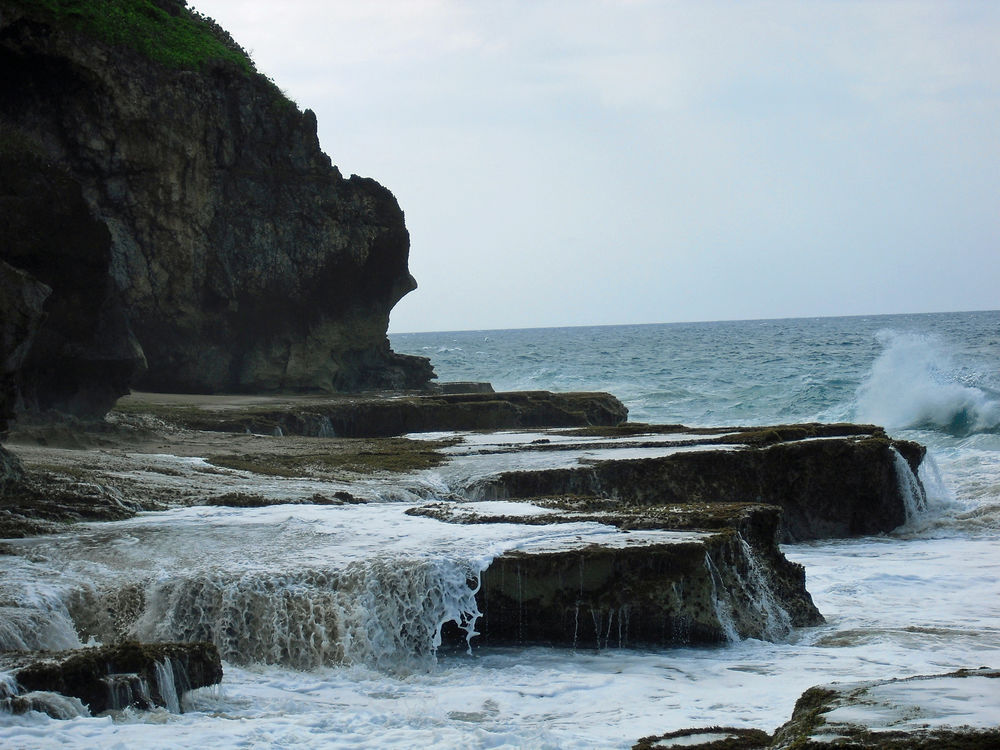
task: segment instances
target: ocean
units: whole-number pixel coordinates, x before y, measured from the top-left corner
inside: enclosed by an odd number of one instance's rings
[[[699,426],[852,421],[881,424],[895,437],[917,440],[930,450],[920,476],[928,490],[928,507],[890,535],[782,546],[786,555],[806,567],[808,589],[828,622],[775,643],[747,639],[716,647],[647,649],[482,648],[435,654],[433,630],[417,611],[434,591],[438,618],[469,612],[468,593],[450,583],[519,539],[478,536],[486,532],[403,516],[412,498],[387,494],[385,503],[337,508],[298,506],[244,510],[189,508],[108,524],[92,524],[68,535],[22,542],[31,555],[0,557],[0,639],[11,638],[10,602],[32,603],[47,619],[32,643],[75,645],[63,601],[84,586],[141,579],[162,606],[142,619],[143,634],[164,637],[198,624],[175,616],[177,577],[195,572],[237,599],[233,606],[265,606],[276,590],[307,589],[295,566],[353,571],[354,596],[336,605],[357,627],[333,664],[322,649],[294,664],[267,658],[226,664],[223,685],[189,694],[185,713],[126,711],[114,717],[51,719],[41,714],[0,715],[0,746],[14,748],[106,748],[243,747],[627,748],[640,737],[693,726],[731,725],[772,730],[788,718],[798,694],[813,684],[940,673],[963,667],[1000,666],[1000,312],[990,312],[490,331],[393,334],[395,351],[430,356],[442,381],[490,381],[497,390],[608,390],[628,405],[631,421]],[[233,573],[235,527],[255,558]],[[388,580],[405,606],[393,610],[379,597]],[[306,591],[300,627],[308,618],[313,594]],[[538,525],[532,535],[567,533]],[[249,652],[269,644],[247,642]]]

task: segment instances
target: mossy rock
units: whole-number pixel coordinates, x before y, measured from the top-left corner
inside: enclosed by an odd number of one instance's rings
[[[148,644],[129,642],[116,645],[20,656],[29,663],[12,670],[19,685],[26,691],[47,691],[78,698],[95,714],[123,706],[112,706],[112,692],[109,686],[109,677],[115,675],[133,675],[145,681],[151,703],[165,707],[180,700],[183,691],[220,683],[222,676],[222,665],[217,648],[211,643],[166,643]],[[175,696],[160,695],[156,674],[158,663],[161,669],[168,665],[173,671],[171,682],[177,691]]]
[[[655,458],[598,461],[588,465],[569,468],[507,472],[478,482],[470,489],[481,499],[528,499],[572,496],[605,498],[634,506],[664,506],[692,504],[739,503],[776,505],[782,509],[781,541],[788,542],[889,532],[906,521],[906,503],[899,486],[894,449],[904,455],[912,471],[923,459],[924,449],[917,444],[891,441],[877,428],[865,434],[863,426],[841,425],[831,426],[836,431],[851,432],[859,437],[818,435],[823,438],[770,442],[792,430],[788,427],[751,434],[745,447],[682,452]],[[813,429],[804,430],[814,438]]]
[[[335,397],[324,400],[314,399],[309,402],[232,407],[228,406],[169,404],[133,397],[120,400],[115,410],[127,414],[148,414],[188,429],[227,432],[249,432],[259,434],[273,434],[277,428],[285,435],[321,436],[324,429],[339,437],[371,438],[400,436],[406,433],[615,425],[627,420],[627,409],[616,397],[605,393],[553,393],[542,391],[385,396],[381,395]]]
[[[654,750],[681,747],[696,750],[763,750],[769,746],[772,739],[770,735],[759,729],[724,727],[710,727],[708,728],[686,729],[661,735],[642,738],[633,745],[632,750]]]

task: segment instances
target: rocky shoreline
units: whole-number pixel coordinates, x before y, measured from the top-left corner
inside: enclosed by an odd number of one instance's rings
[[[409,237],[402,210],[389,190],[369,178],[344,177],[319,146],[315,116],[287,99],[225,31],[178,0],[154,0],[122,17],[116,4],[0,1],[0,230],[0,564],[26,578],[0,577],[0,711],[67,718],[158,706],[180,712],[185,691],[221,682],[223,664],[265,663],[301,669],[344,663],[391,669],[413,657],[424,667],[439,648],[543,644],[575,649],[717,644],[744,638],[779,640],[823,620],[806,587],[805,570],[785,557],[779,543],[890,532],[921,507],[923,446],[891,439],[877,426],[844,424],[705,429],[629,423],[623,403],[607,393],[494,393],[487,383],[433,384],[430,360],[392,352],[386,334],[390,309],[417,284],[408,271]],[[726,729],[686,730],[640,740],[636,748],[995,747],[996,672],[982,671],[814,689],[803,695],[790,722],[774,733]],[[338,514],[350,519],[322,532],[352,538],[381,523],[405,540],[412,525],[450,542],[472,534],[498,551],[478,561],[402,560],[303,561],[294,543],[268,548],[276,535],[296,543]],[[968,719],[921,698],[931,691],[983,709]],[[60,582],[43,597],[27,593],[38,562]],[[96,581],[86,576],[114,567],[87,554],[124,560],[125,573]],[[269,506],[316,509],[273,524]],[[231,555],[222,566],[197,567],[218,546]],[[196,510],[176,531],[154,519]],[[539,541],[527,532],[538,526],[570,530]],[[152,560],[145,547],[159,541],[170,554]],[[373,534],[370,558],[388,541]],[[133,522],[123,542],[111,530]],[[163,392],[126,396],[134,386]],[[83,572],[68,572],[72,553]],[[253,565],[267,552],[273,566]]]
[[[535,393],[324,397],[174,396],[138,394],[126,399],[101,422],[30,420],[13,430],[9,446],[21,457],[25,469],[0,500],[4,534],[8,538],[67,529],[67,521],[128,518],[141,511],[201,505],[258,508],[273,504],[355,505],[404,500],[412,517],[465,526],[601,523],[612,530],[605,541],[518,549],[497,556],[470,586],[475,587],[477,645],[544,644],[581,648],[718,643],[735,638],[783,639],[794,628],[823,622],[805,587],[805,572],[782,555],[778,541],[885,531],[902,522],[921,489],[915,471],[924,455],[920,445],[890,440],[880,428],[863,425],[819,425],[702,429],[629,423],[619,402],[606,394]],[[141,588],[124,599],[116,595],[99,603],[113,627],[77,621],[80,632],[108,643],[132,636],[144,606]],[[428,431],[381,437],[333,437],[313,427],[324,417],[350,422],[361,435],[395,434],[400,414],[423,414],[407,423]],[[456,621],[442,630],[443,647],[461,647],[469,637]],[[483,430],[483,419],[499,414],[501,429]],[[21,554],[18,546],[8,541],[0,553]],[[52,676],[51,690],[65,684]]]

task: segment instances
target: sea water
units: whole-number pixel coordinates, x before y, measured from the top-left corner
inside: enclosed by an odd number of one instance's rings
[[[889,535],[784,546],[785,555],[806,566],[808,587],[828,623],[796,631],[779,644],[746,639],[714,648],[620,649],[476,648],[433,654],[417,663],[403,664],[411,644],[374,642],[380,658],[367,658],[361,642],[358,658],[290,666],[278,658],[236,658],[227,661],[222,686],[189,693],[182,714],[162,710],[56,720],[40,714],[0,715],[0,747],[439,747],[500,748],[627,747],[639,737],[691,726],[730,725],[771,729],[786,720],[798,695],[811,684],[939,673],[962,667],[1000,666],[1000,460],[1000,312],[930,315],[393,335],[394,350],[431,357],[442,380],[486,380],[499,389],[607,390],[623,398],[633,421],[710,426],[848,420],[884,424],[895,437],[917,440],[930,448],[921,476],[929,497],[902,528]],[[341,576],[351,566],[362,594],[369,580],[393,580],[393,572],[369,563],[386,544],[424,577],[407,585],[438,590],[438,617],[463,617],[470,605],[441,570],[474,569],[498,550],[520,544],[558,544],[557,531],[537,526],[529,543],[515,529],[479,541],[470,527],[404,526],[392,503],[372,508],[186,509],[115,524],[94,524],[64,537],[26,542],[34,551],[6,573],[7,597],[31,593],[48,613],[46,639],[73,641],[59,589],[130,570],[186,569],[224,590],[253,591],[258,572],[288,564],[287,551],[309,538],[310,568]],[[202,564],[198,534],[237,523],[257,551],[244,570],[223,570]],[[152,630],[170,614],[170,579],[161,582],[163,609],[145,625]],[[289,579],[287,589],[303,593],[311,581]],[[576,535],[604,533],[595,525],[571,530]],[[288,616],[284,625],[302,624],[302,615]]]

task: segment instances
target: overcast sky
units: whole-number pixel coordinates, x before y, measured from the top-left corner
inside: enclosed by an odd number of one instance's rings
[[[1000,3],[991,0],[754,2],[699,0],[365,0],[191,0],[193,6],[222,23],[299,106],[317,112],[321,145],[345,174],[372,176],[393,191],[404,211],[411,238],[410,267],[420,286],[393,309],[390,332],[995,309],[1000,305]]]

